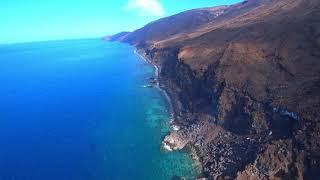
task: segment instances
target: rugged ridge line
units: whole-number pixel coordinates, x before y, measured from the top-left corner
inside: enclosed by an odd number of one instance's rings
[[[192,145],[196,151],[203,166],[204,175],[211,178],[234,179],[312,179],[320,177],[320,70],[320,0],[248,0],[234,5],[192,10],[151,23],[134,32],[118,36],[111,40],[117,40],[130,43],[138,48],[140,53],[150,59],[160,69],[159,80],[162,88],[166,90],[171,98],[175,116],[174,124],[179,125],[180,130],[175,132],[172,138],[178,137],[179,141]]]

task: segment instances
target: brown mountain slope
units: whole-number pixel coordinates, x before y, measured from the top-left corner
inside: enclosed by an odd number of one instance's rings
[[[320,0],[251,0],[245,2],[226,7],[213,18],[194,26],[188,26],[187,22],[176,22],[175,18],[170,17],[153,23],[129,35],[122,40],[139,46],[141,52],[160,67],[160,81],[171,96],[176,117],[175,123],[183,127],[178,133],[193,145],[202,162],[205,175],[211,177],[247,179],[262,179],[266,178],[277,179],[316,179],[320,177],[320,41]],[[202,19],[198,13],[196,19]]]
[[[154,22],[148,24],[144,27],[130,34],[123,39],[123,41],[133,43],[131,44],[139,45],[140,43],[144,44],[146,43],[150,44],[163,39],[167,39],[175,35],[180,33],[187,34],[194,31],[197,28],[212,21],[222,13],[223,13],[227,6],[219,6],[221,7],[207,8],[190,10],[170,17],[164,18]]]

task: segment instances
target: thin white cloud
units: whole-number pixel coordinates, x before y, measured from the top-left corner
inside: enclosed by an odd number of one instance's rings
[[[159,1],[160,0],[129,0],[127,5],[126,8],[127,9],[132,10],[136,10],[138,11],[140,15],[144,16],[148,15],[157,16],[163,16],[165,12],[165,11],[162,5]]]

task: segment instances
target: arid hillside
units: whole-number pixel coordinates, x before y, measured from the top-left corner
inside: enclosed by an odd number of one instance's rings
[[[153,22],[138,30],[116,39],[133,44],[147,57],[160,67],[160,82],[169,94],[172,100],[176,118],[174,122],[182,127],[179,132],[185,137],[196,150],[204,169],[205,176],[227,178],[250,179],[315,179],[320,178],[320,0],[249,0],[234,5],[192,10]]]

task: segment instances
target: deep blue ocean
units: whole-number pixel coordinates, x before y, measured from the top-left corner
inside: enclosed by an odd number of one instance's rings
[[[170,179],[174,176],[184,176],[192,179],[197,173],[197,168],[193,165],[190,155],[186,152],[165,152],[161,147],[161,140],[169,131],[168,121],[169,115],[165,97],[157,88],[144,88],[150,77],[154,76],[154,68],[134,54],[134,48],[125,44],[104,41],[97,39],[76,40],[0,45],[0,180],[127,180],[161,180]]]

